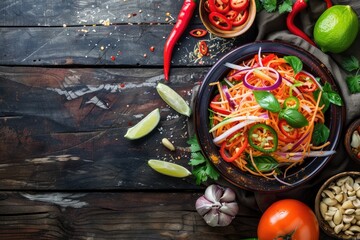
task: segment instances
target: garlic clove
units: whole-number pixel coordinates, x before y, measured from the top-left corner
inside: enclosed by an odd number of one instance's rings
[[[220,186],[213,184],[209,186],[208,186],[205,191],[205,198],[210,201],[214,203],[219,202],[220,199],[223,194],[223,188],[220,187]]]
[[[219,210],[219,211],[228,215],[235,216],[238,212],[239,208],[237,203],[235,202],[230,202],[228,203],[222,203],[222,205]]]
[[[228,226],[232,221],[234,217],[235,216],[226,215],[228,214],[222,213],[220,211],[219,215],[219,219],[218,226]]]
[[[230,188],[226,188],[221,198],[220,197],[220,202],[230,202],[235,201],[236,195],[234,191]]]
[[[203,217],[205,221],[208,225],[213,227],[218,226],[219,220],[219,212],[215,209],[211,209],[208,213],[203,216]]]
[[[203,216],[211,210],[213,204],[203,196],[201,196],[201,197],[197,199],[196,204],[195,204],[197,212],[202,216]]]
[[[356,148],[358,148],[360,145],[360,135],[358,131],[357,130],[353,132],[351,140],[351,147]]]

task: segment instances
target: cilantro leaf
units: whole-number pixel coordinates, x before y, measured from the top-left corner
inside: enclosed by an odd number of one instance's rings
[[[353,56],[346,58],[342,63],[342,67],[346,70],[350,72],[357,70],[359,70],[360,69],[360,65],[359,60],[354,56]]]
[[[214,169],[209,160],[205,158],[201,152],[201,149],[199,144],[195,135],[194,134],[187,142],[190,146],[191,154],[191,158],[188,164],[193,167],[192,168],[192,173],[195,177],[196,181],[196,184],[200,185],[202,182],[206,182],[209,179],[217,180],[220,176],[218,172]]]
[[[283,3],[280,4],[278,8],[279,9],[279,13],[281,14],[286,12],[290,12],[292,11],[292,7],[293,3],[292,0],[284,0]]]
[[[349,90],[352,94],[356,93],[360,93],[360,75],[355,75],[357,76],[348,76],[346,79],[347,85],[349,89]]]
[[[261,0],[262,4],[264,8],[267,12],[272,12],[276,11],[277,7],[277,0]]]

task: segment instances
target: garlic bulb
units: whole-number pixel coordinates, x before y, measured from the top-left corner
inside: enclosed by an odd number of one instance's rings
[[[235,217],[238,212],[238,205],[235,200],[236,196],[234,191],[229,188],[225,188],[214,184],[207,187],[204,195],[197,199],[196,204],[196,209],[199,214],[203,217],[207,224],[214,227],[217,226],[228,226]]]

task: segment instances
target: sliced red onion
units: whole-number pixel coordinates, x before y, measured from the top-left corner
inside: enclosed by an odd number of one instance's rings
[[[244,121],[239,123],[226,131],[212,140],[216,144],[220,143],[221,142],[229,136],[235,132],[250,124],[257,122],[259,121],[253,120],[246,120]]]
[[[261,55],[261,47],[259,47],[258,54],[258,58],[259,64],[262,68],[263,66]]]
[[[242,66],[235,64],[227,62],[223,65],[229,68],[242,71],[243,70],[248,70],[251,69],[247,66]]]
[[[209,134],[210,133],[223,126],[229,123],[231,123],[237,121],[251,120],[256,121],[261,121],[265,119],[268,119],[269,117],[267,113],[263,114],[261,115],[263,116],[241,116],[228,118],[222,121],[209,130]]]
[[[227,85],[222,85],[222,90],[225,95],[226,98],[229,103],[231,109],[234,110],[236,108],[236,104],[233,99],[232,99],[230,94]]]
[[[276,154],[291,161],[299,161],[303,159],[305,157],[324,157],[332,155],[336,153],[336,151],[332,150],[328,151],[312,151],[304,153],[305,152],[276,152]]]
[[[244,78],[243,85],[244,83],[244,86],[252,90],[261,90],[268,91],[273,90],[279,87],[282,81],[282,76],[279,74],[280,73],[273,68],[269,67],[257,67],[259,68],[255,68],[248,71]],[[264,70],[269,70],[267,71],[274,73],[276,77],[276,79],[275,83],[271,86],[260,87],[256,87],[250,84],[249,84],[248,80],[250,76],[253,72],[255,70]]]
[[[293,148],[292,146],[291,151],[295,149],[308,137],[309,133],[309,132],[305,134],[293,145]]]

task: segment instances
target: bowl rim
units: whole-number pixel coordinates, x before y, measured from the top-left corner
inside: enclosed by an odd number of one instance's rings
[[[207,108],[202,108],[200,102],[204,99],[209,102],[210,97],[213,87],[207,85],[212,81],[216,81],[229,70],[223,63],[230,62],[234,63],[247,58],[258,52],[259,47],[262,47],[262,52],[277,52],[283,55],[297,55],[303,61],[304,67],[308,65],[309,68],[316,68],[316,73],[322,73],[317,75],[326,76],[335,91],[341,94],[338,85],[335,81],[333,76],[326,66],[316,57],[304,49],[286,42],[276,40],[272,41],[268,40],[263,40],[245,44],[233,50],[222,57],[208,72],[205,76],[195,98],[194,111],[194,123],[196,135],[201,147],[202,153],[209,159],[211,163],[220,173],[223,178],[232,184],[236,186],[247,190],[261,192],[281,192],[292,189],[308,181],[321,171],[328,162],[333,159],[335,154],[321,159],[316,162],[317,158],[313,158],[306,165],[302,164],[298,173],[292,174],[284,179],[289,185],[283,184],[276,180],[262,178],[243,172],[230,163],[223,161],[215,146],[212,142],[212,139],[205,129],[197,126],[207,125],[200,119],[202,114],[206,114]],[[331,121],[330,135],[329,139],[333,139],[332,143],[325,149],[330,150],[334,150],[338,147],[342,133],[345,121],[345,104],[341,107],[330,105],[331,112],[336,115],[337,122]],[[299,173],[305,174],[299,180]],[[314,167],[314,170],[308,170],[309,166]],[[338,124],[338,120],[343,124]],[[223,163],[224,167],[219,166]],[[204,119],[208,123],[208,119]]]
[[[322,217],[320,211],[320,204],[321,194],[326,187],[331,183],[340,178],[346,176],[355,176],[360,177],[360,171],[347,171],[345,172],[341,172],[334,175],[329,178],[322,184],[317,193],[315,198],[314,205],[315,214],[318,220],[320,228],[325,232],[328,236],[337,238],[338,239],[353,239],[352,236],[344,235],[336,235],[334,231]]]
[[[227,31],[219,29],[213,27],[205,20],[207,17],[204,13],[204,7],[203,7],[205,0],[200,0],[199,3],[199,15],[202,22],[206,29],[211,33],[219,37],[226,38],[232,38],[237,37],[243,34],[251,28],[255,20],[256,15],[257,13],[255,0],[248,0],[250,1],[249,6],[249,14],[248,18],[245,23],[239,26],[235,27],[235,29],[233,30]]]
[[[349,126],[347,127],[346,132],[344,139],[344,143],[346,151],[348,155],[351,159],[353,161],[358,164],[360,164],[360,158],[359,158],[353,153],[350,145],[351,141],[351,136],[353,132],[354,132],[356,127],[360,126],[360,118],[358,118],[351,122]]]

